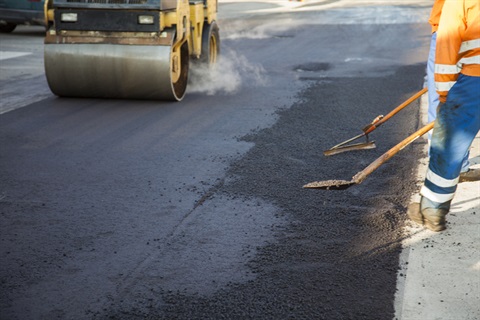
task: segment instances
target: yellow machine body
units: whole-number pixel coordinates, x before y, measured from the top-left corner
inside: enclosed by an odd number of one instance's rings
[[[219,52],[219,31],[216,23],[217,1],[213,0],[197,1],[177,0],[48,0],[45,3],[45,16],[47,27],[45,42],[45,70],[48,83],[53,93],[60,96],[75,97],[180,100],[184,97],[188,81],[189,60],[215,63]]]

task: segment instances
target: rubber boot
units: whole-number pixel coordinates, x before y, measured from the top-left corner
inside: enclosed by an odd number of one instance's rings
[[[449,211],[451,201],[440,203],[434,202],[422,196],[420,203],[413,203],[408,206],[407,213],[410,219],[417,223],[425,226],[430,230],[437,232],[441,231],[446,229],[446,216]]]
[[[480,169],[469,169],[468,171],[461,173],[459,179],[459,183],[464,182],[468,182],[479,181],[480,179]]]

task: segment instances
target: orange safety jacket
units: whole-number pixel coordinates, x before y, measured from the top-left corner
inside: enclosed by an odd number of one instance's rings
[[[438,29],[438,27],[442,10],[445,0],[435,0],[434,4],[433,5],[430,17],[428,21],[432,28],[432,33],[436,32]]]
[[[446,102],[448,92],[455,83],[460,73],[470,76],[476,76],[480,77],[480,0],[445,0],[437,33],[435,65],[435,85],[441,102]]]

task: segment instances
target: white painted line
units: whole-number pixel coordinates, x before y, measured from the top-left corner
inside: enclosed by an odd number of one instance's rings
[[[4,51],[0,51],[0,60],[4,60],[8,59],[15,58],[32,54],[32,52],[22,52]]]

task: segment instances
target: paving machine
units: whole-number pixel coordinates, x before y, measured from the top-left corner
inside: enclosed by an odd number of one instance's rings
[[[45,0],[45,16],[47,27],[44,56],[47,81],[52,92],[59,96],[172,100],[179,101],[184,97],[187,88],[189,63],[194,62],[208,64],[216,63],[220,50],[219,28],[216,21],[217,9],[217,0]]]

